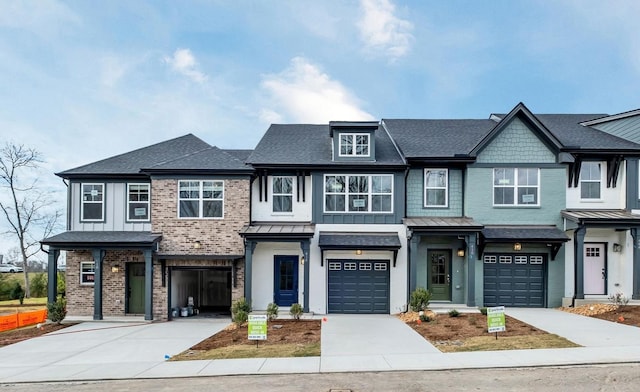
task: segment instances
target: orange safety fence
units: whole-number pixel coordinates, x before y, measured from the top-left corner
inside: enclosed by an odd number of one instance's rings
[[[0,332],[36,324],[38,323],[45,322],[47,318],[47,309],[42,309],[44,310],[30,311],[31,312],[18,313],[10,315],[0,316]]]

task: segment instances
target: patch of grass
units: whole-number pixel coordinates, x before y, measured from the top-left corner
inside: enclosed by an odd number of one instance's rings
[[[516,336],[502,337],[498,333],[498,340],[495,339],[495,335],[472,337],[463,341],[461,345],[438,345],[438,349],[443,352],[491,351],[531,349],[552,348],[571,348],[580,346],[566,339],[554,334]]]
[[[29,305],[29,306],[33,305],[40,306],[46,306],[47,302],[47,297],[33,297],[29,298],[24,298],[24,305]],[[10,300],[0,301],[0,307],[7,306],[19,306],[19,301],[20,300],[16,299],[14,300]]]
[[[194,350],[188,350],[178,355],[171,358],[172,361],[191,360],[206,360],[221,359],[244,358],[268,358],[291,357],[299,357],[320,356],[321,348],[319,343],[305,345],[295,344],[286,344],[268,345],[264,344],[252,345],[235,345],[206,351]]]

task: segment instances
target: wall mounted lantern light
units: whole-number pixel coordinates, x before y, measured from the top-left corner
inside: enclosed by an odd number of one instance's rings
[[[461,248],[460,247],[457,251],[457,256],[462,257],[466,256],[465,255],[465,249]]]
[[[362,255],[362,250],[359,249],[355,251],[355,254],[358,255]]]
[[[200,244],[202,243],[198,240],[193,243],[193,247],[196,249],[200,249],[202,244]]]
[[[111,267],[111,271],[114,273],[118,273],[120,270],[120,269],[119,265],[115,265]]]
[[[622,248],[622,246],[620,244],[614,243],[612,248],[613,250],[613,252],[620,252]]]
[[[521,243],[514,243],[513,248],[514,251],[519,251],[523,248],[522,247]]]

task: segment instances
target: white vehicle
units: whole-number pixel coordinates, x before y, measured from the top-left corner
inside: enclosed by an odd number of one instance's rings
[[[8,272],[9,273],[23,272],[23,268],[15,265],[13,264],[8,263],[4,264],[0,264],[0,272],[4,273]]]

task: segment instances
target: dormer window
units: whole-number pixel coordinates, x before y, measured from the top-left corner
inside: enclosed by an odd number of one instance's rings
[[[366,133],[341,133],[339,141],[339,156],[345,156],[366,157],[370,156],[370,134]]]

